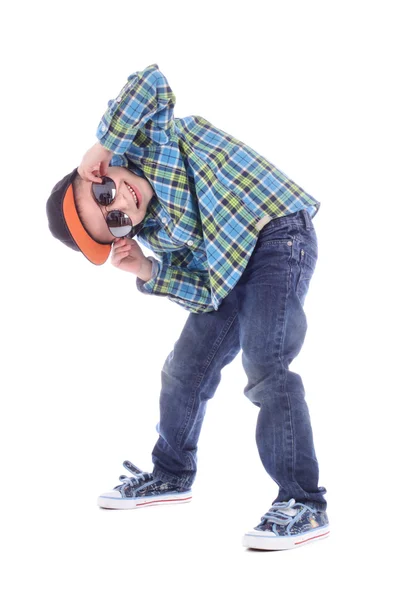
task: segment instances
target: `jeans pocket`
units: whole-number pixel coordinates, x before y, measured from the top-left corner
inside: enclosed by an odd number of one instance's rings
[[[317,251],[313,246],[300,247],[299,270],[299,274],[295,288],[295,291],[302,305],[304,305],[305,298],[308,292],[310,282],[315,270],[318,256]]]

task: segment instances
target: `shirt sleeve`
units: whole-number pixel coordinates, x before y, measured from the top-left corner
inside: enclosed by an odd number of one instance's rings
[[[212,306],[210,288],[207,278],[207,274],[203,272],[195,272],[188,269],[174,267],[158,261],[154,257],[151,256],[147,257],[152,263],[152,268],[151,279],[145,282],[139,278],[136,279],[138,290],[143,293],[169,297],[168,299],[180,305],[187,310],[195,313],[210,312],[216,309]]]
[[[160,72],[157,64],[152,64],[143,70],[130,75],[125,85],[116,98],[108,102],[108,107],[99,124],[96,133],[96,137],[103,146],[117,155],[123,155],[133,143],[139,131],[144,132],[147,145],[161,145],[169,142],[174,119],[173,112],[175,101],[175,97],[164,75]]]

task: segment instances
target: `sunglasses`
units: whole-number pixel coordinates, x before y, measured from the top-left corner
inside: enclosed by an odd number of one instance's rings
[[[105,218],[107,225],[112,235],[117,238],[122,238],[126,236],[133,237],[142,229],[143,223],[140,223],[134,226],[129,216],[118,210],[111,210]],[[109,206],[114,202],[117,191],[115,182],[110,178],[106,176],[102,176],[102,183],[92,183],[91,189],[93,197],[98,204],[102,206]]]

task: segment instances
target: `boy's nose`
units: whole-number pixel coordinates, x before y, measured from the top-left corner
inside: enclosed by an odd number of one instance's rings
[[[114,204],[118,203],[122,200],[124,200],[124,197],[123,192],[121,186],[120,186],[117,191],[114,200]]]

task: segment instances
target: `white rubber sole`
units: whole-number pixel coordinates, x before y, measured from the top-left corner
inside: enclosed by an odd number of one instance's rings
[[[305,533],[291,536],[270,536],[261,531],[254,530],[244,535],[243,540],[243,546],[254,549],[277,550],[291,549],[322,539],[327,538],[330,532],[329,524],[328,526],[316,528]]]
[[[192,500],[192,496],[191,492],[187,492],[183,493],[174,493],[154,496],[131,498],[119,498],[103,495],[99,496],[97,503],[101,508],[116,509],[132,509],[150,506],[155,506],[176,504],[188,502]]]

